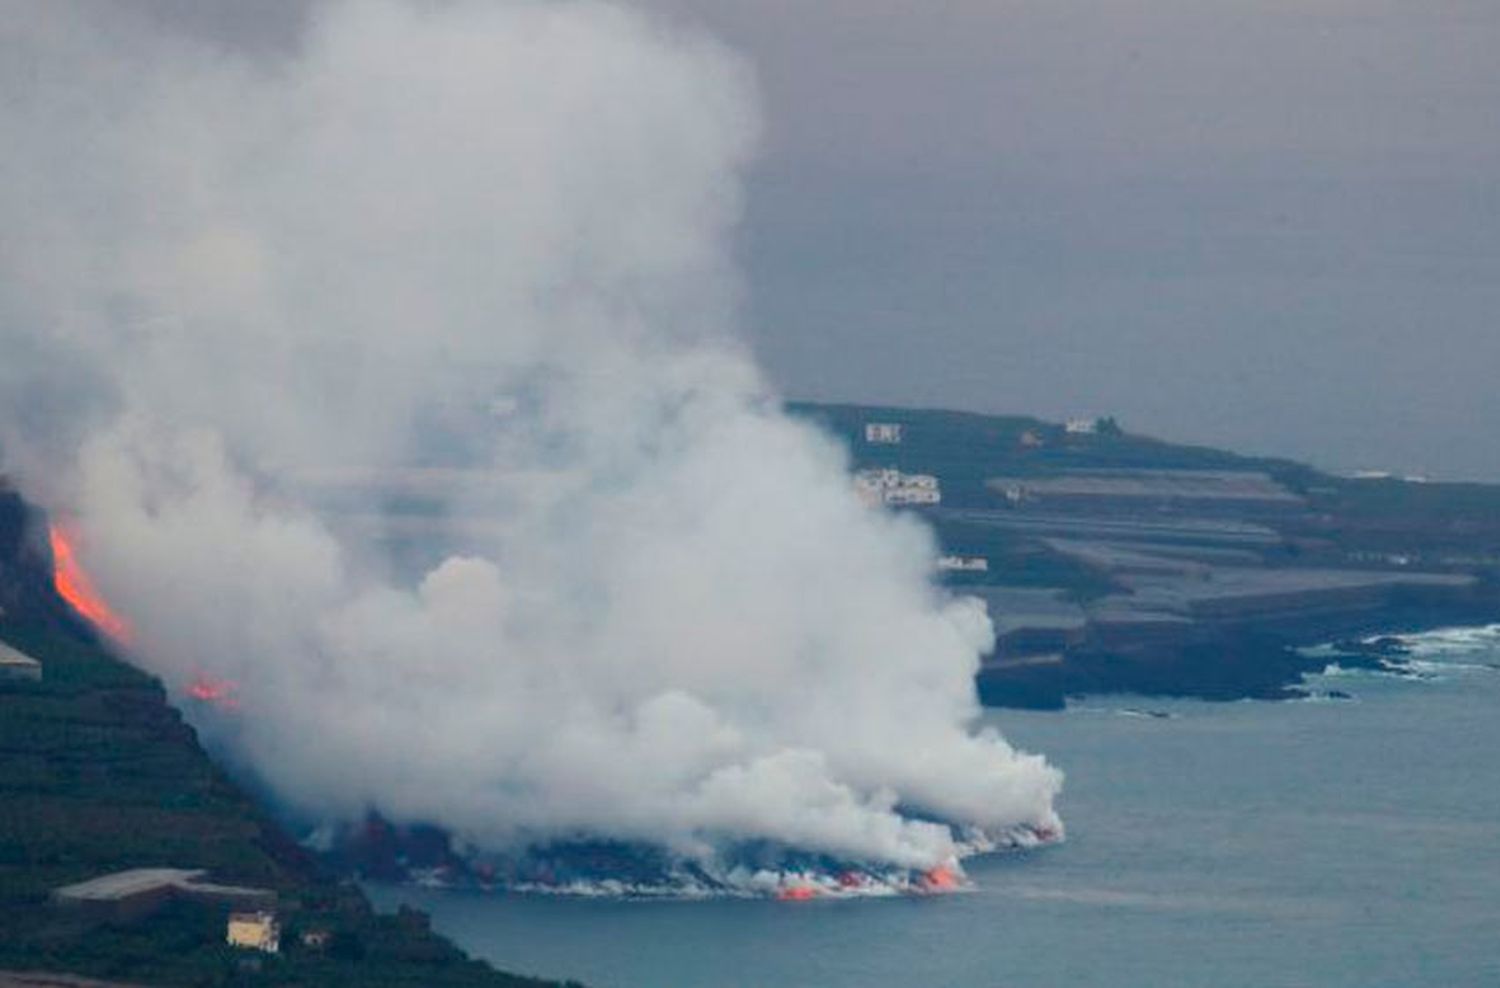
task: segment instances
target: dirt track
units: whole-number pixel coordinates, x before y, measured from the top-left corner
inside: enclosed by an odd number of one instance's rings
[[[116,982],[108,982],[68,975],[39,972],[16,972],[0,971],[0,988],[146,988],[146,986]]]

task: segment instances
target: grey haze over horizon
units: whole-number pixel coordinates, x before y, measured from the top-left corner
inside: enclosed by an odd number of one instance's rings
[[[1132,431],[1307,459],[1331,469],[1386,469],[1459,479],[1500,479],[1500,388],[1500,58],[1500,6],[1468,0],[1328,0],[1294,5],[1277,0],[1007,0],[823,0],[642,0],[642,5],[716,35],[751,59],[760,75],[769,129],[751,187],[741,245],[748,289],[744,325],[771,377],[790,397],[1042,414],[1114,414]],[[139,0],[168,22],[238,47],[290,44],[306,4]]]

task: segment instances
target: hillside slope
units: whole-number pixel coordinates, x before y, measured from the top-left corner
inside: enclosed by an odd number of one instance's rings
[[[377,916],[356,886],[338,881],[288,840],[271,819],[212,764],[156,680],[110,656],[47,589],[47,560],[28,533],[26,509],[14,495],[0,497],[0,640],[43,662],[42,682],[0,679],[0,970],[55,971],[149,985],[470,986],[542,986],[549,983],[499,974],[432,933],[420,913]],[[224,910],[176,905],[144,923],[115,927],[87,924],[47,904],[54,887],[119,870],[153,865],[208,869],[216,880],[276,889],[285,929],[282,954],[248,965],[244,956],[224,946]],[[333,938],[324,950],[302,948],[299,932],[326,929]]]

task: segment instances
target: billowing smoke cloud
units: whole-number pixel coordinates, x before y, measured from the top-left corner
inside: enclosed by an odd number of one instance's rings
[[[3,3],[0,99],[0,449],[25,490],[76,525],[79,556],[135,630],[134,654],[179,692],[202,675],[239,684],[234,749],[292,807],[323,820],[354,819],[373,807],[396,821],[435,821],[483,849],[586,837],[648,842],[703,862],[732,842],[759,841],[857,861],[923,869],[947,860],[975,835],[1053,829],[1057,772],[976,725],[973,673],[993,634],[981,606],[933,589],[931,537],[919,525],[861,507],[836,444],[783,415],[731,330],[737,290],[726,237],[738,214],[738,173],[757,137],[750,73],[721,47],[611,5],[585,2],[423,3],[371,0],[321,6],[296,51],[250,58],[148,29],[103,4]],[[464,538],[463,547],[415,580],[395,572],[346,496],[368,484],[414,484]]]

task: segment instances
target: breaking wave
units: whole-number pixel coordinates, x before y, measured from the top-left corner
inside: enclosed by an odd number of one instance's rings
[[[1320,676],[1328,678],[1380,678],[1427,682],[1440,682],[1464,674],[1500,671],[1500,623],[1475,626],[1456,626],[1411,633],[1367,636],[1353,643],[1329,643],[1302,650],[1310,657],[1328,659]]]

